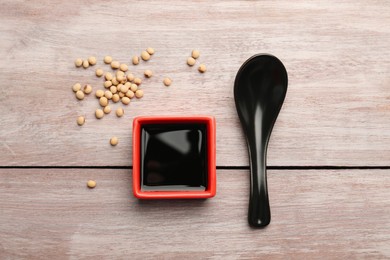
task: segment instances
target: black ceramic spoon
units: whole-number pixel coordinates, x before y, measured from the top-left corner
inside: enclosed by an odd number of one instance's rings
[[[266,156],[268,143],[273,127],[283,103],[287,90],[288,79],[286,70],[281,61],[272,55],[264,54],[260,54],[252,57],[243,64],[237,73],[234,86],[234,95],[236,107],[246,138],[249,154],[251,178],[250,195],[248,217],[249,224],[254,227],[263,227],[269,225],[271,218],[267,188],[266,165]]]

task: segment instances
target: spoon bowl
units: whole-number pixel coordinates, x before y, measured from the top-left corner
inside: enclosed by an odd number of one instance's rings
[[[251,57],[243,64],[237,73],[234,85],[234,95],[237,112],[247,141],[250,164],[251,179],[248,218],[249,224],[253,227],[262,227],[267,226],[270,222],[271,218],[268,195],[266,169],[266,158],[268,143],[272,130],[286,96],[288,81],[287,72],[284,66],[280,60],[274,56],[267,54],[259,54]]]

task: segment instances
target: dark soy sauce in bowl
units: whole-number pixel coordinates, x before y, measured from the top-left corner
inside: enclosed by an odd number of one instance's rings
[[[205,191],[207,188],[208,173],[207,150],[207,128],[206,124],[198,123],[180,123],[178,124],[143,124],[141,130],[141,144],[140,149],[141,161],[140,178],[142,191]]]

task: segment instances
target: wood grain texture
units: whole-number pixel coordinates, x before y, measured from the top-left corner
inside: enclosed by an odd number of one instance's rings
[[[0,169],[0,259],[67,259],[106,258],[117,259],[174,258],[179,259],[188,258],[235,259],[239,258],[268,259],[344,259],[351,258],[384,259],[390,257],[390,170],[318,171],[281,171],[271,170],[268,177],[272,218],[270,226],[262,230],[252,230],[247,226],[248,180],[248,170],[218,170],[218,182],[217,197],[207,200],[139,201],[132,196],[130,170],[107,169],[103,170],[93,169]],[[97,187],[90,191],[86,186],[87,179],[97,180]]]
[[[15,1],[5,0],[0,11],[0,165],[106,165],[131,166],[131,123],[134,116],[170,114],[182,115],[201,114],[214,115],[217,120],[217,166],[248,165],[248,159],[244,140],[235,110],[233,98],[233,83],[237,70],[246,59],[257,53],[272,53],[283,61],[289,74],[289,88],[286,100],[271,137],[268,158],[269,165],[389,165],[390,151],[390,6],[387,1],[260,1],[136,1]],[[148,62],[136,67],[130,66],[130,70],[139,75],[146,68],[152,69],[156,75],[144,84],[145,97],[132,103],[126,110],[124,118],[118,119],[112,114],[97,122],[93,115],[98,104],[92,96],[79,103],[70,89],[75,82],[90,83],[96,89],[101,87],[101,80],[94,77],[94,68],[103,67],[101,60],[107,54],[122,62],[129,62],[132,55],[138,54],[149,45],[156,49],[156,55]],[[200,61],[208,66],[208,73],[200,74],[193,68],[186,66],[185,62],[193,47],[201,51]],[[76,57],[86,58],[91,55],[97,56],[100,63],[92,69],[76,69],[72,63]],[[114,135],[119,137],[120,145],[114,149],[109,148],[109,138]],[[175,83],[169,88],[164,87],[161,82],[164,76],[170,76]],[[83,114],[87,119],[85,126],[80,128],[75,123],[77,116]]]

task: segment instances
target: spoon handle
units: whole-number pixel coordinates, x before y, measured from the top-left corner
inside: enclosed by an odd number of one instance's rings
[[[267,187],[266,162],[266,148],[259,142],[248,143],[250,159],[250,172],[251,176],[250,181],[250,194],[249,205],[248,218],[249,224],[253,227],[263,227],[267,226],[270,222],[271,218],[270,210]]]

